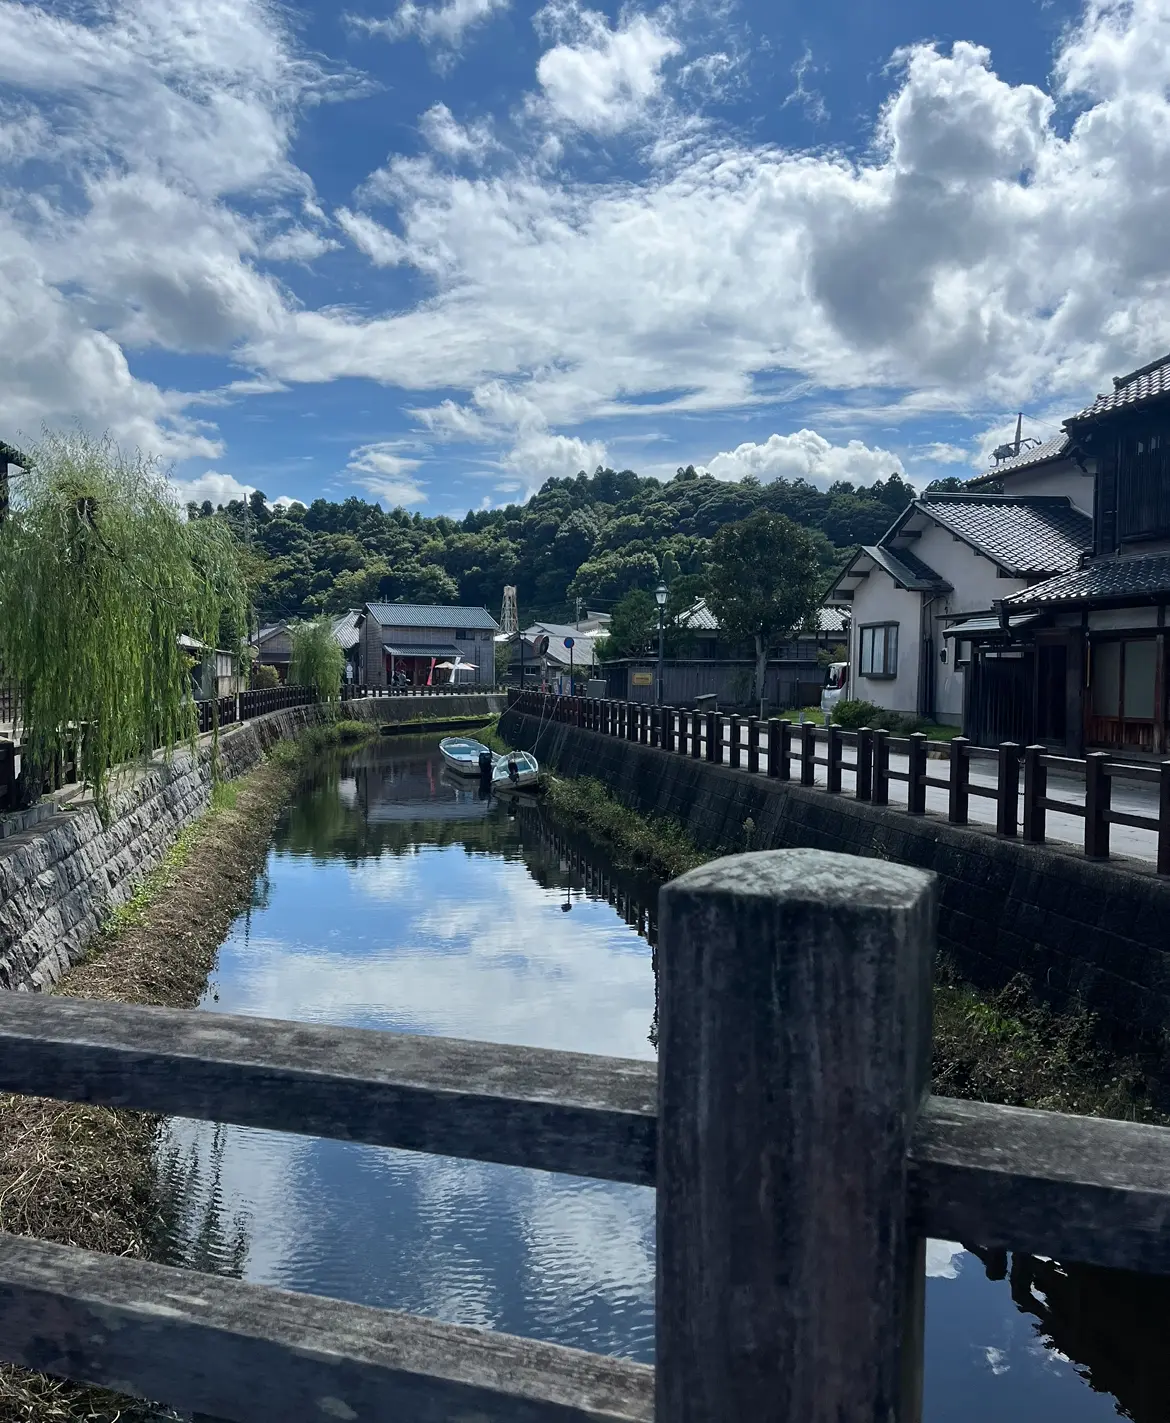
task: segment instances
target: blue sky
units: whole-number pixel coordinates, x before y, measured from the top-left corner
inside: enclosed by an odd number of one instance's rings
[[[0,439],[34,440],[42,426],[83,422],[171,462],[181,492],[217,500],[259,486],[270,498],[360,495],[437,514],[521,499],[549,477],[604,463],[661,475],[692,462],[718,475],[870,480],[898,468],[916,481],[975,469],[1024,408],[1028,432],[1048,436],[1111,376],[1170,347],[1165,225],[1170,209],[1170,0],[909,0],[880,6],[855,0],[682,0],[660,5],[571,0],[359,0],[286,6],[263,0],[0,0]]]

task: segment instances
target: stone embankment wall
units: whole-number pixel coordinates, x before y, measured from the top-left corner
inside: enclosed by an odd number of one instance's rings
[[[643,814],[680,820],[700,848],[732,850],[807,847],[885,859],[933,871],[940,877],[939,945],[966,977],[983,988],[997,989],[1018,973],[1025,974],[1039,996],[1060,1009],[1080,1004],[1095,1012],[1122,1046],[1142,1032],[1170,1042],[1170,882],[1134,861],[1091,862],[1071,849],[1031,846],[978,827],[956,827],[931,816],[920,817],[660,751],[563,724],[545,722],[509,711],[500,722],[501,734],[565,775],[597,777],[623,804]]]
[[[212,784],[210,738],[203,738],[195,754],[181,750],[169,763],[161,760],[115,784],[110,823],[103,827],[91,799],[81,799],[23,832],[0,839],[0,988],[40,990],[51,985],[79,958],[90,938],[113,909],[128,900],[186,826],[208,808]],[[294,736],[323,719],[320,706],[285,709],[224,730],[218,743],[222,777],[232,780],[256,767],[274,742]],[[503,707],[502,697],[470,694],[437,698],[380,698],[345,703],[343,716],[382,725],[441,713],[452,717],[494,713]]]

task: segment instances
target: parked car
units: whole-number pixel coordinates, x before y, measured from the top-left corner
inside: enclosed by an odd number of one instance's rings
[[[829,665],[825,684],[822,690],[820,707],[823,713],[829,715],[838,703],[848,699],[849,667],[848,662],[834,662]]]

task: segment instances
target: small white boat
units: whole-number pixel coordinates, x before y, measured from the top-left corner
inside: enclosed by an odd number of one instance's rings
[[[468,737],[445,737],[438,744],[444,763],[452,772],[463,776],[478,777],[481,773],[480,758],[485,755],[494,760],[496,759],[490,749],[478,741]]]
[[[536,784],[539,780],[540,772],[539,765],[536,759],[531,753],[524,751],[512,751],[504,755],[498,755],[495,760],[492,779],[493,789],[498,790],[515,789]]]

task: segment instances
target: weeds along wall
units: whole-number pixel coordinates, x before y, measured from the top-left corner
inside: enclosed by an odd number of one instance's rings
[[[1170,1040],[1170,882],[1131,861],[1092,862],[1077,852],[998,838],[991,829],[952,826],[931,816],[922,817],[668,753],[609,736],[508,711],[500,722],[500,734],[563,775],[598,778],[622,804],[644,815],[678,820],[701,849],[729,851],[807,847],[883,859],[934,871],[940,879],[939,949],[977,986],[995,990],[1022,972],[1040,998],[1059,1009],[1082,1005],[1098,1015],[1109,1036],[1123,1048],[1140,1033],[1160,1046]]]
[[[212,781],[210,738],[203,738],[196,754],[181,750],[169,763],[159,761],[114,781],[109,824],[103,825],[91,800],[82,801],[77,809],[51,814],[23,832],[0,838],[0,989],[37,990],[49,987],[83,954],[85,947],[112,910],[130,898],[144,878],[157,866],[183,829],[209,807]],[[223,730],[219,739],[220,776],[235,779],[259,765],[269,747],[331,717],[331,713],[319,704],[281,710]],[[405,722],[439,711],[453,717],[495,713],[503,704],[499,697],[472,694],[438,699],[380,698],[343,703],[342,717],[378,724]]]

